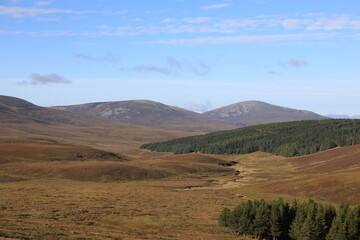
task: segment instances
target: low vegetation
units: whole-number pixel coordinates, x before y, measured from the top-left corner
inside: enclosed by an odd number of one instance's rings
[[[160,152],[171,152],[178,154],[197,152],[209,154],[245,154],[260,151],[282,156],[291,157],[305,155],[315,153],[337,147],[352,145],[360,143],[360,120],[337,120],[330,119],[326,120],[315,120],[268,124],[241,128],[233,130],[219,132],[198,136],[188,137],[162,142],[146,144],[141,146],[142,148]]]
[[[358,240],[360,236],[360,206],[351,207],[347,204],[343,204],[337,209],[331,205],[327,205],[311,200],[301,203],[296,200],[290,205],[281,199],[268,202],[261,200],[249,201],[241,203],[232,210],[224,208],[219,217],[219,226],[230,228],[240,235],[248,236],[254,238],[288,240],[288,239],[301,240]]]
[[[261,152],[240,155],[234,154],[213,155],[196,153],[177,155],[170,153],[161,153],[138,149],[121,154],[115,154],[89,147],[61,142],[57,140],[37,138],[8,137],[2,136],[0,142],[0,237],[15,239],[127,239],[131,240],[146,239],[172,240],[191,239],[198,240],[209,239],[228,240],[253,239],[251,235],[237,236],[228,228],[218,226],[218,214],[225,207],[233,208],[240,202],[263,198],[269,202],[280,197],[289,202],[295,197],[303,200],[311,197],[317,200],[335,204],[345,202],[356,204],[360,203],[359,184],[360,164],[358,160],[360,155],[360,145],[337,148],[317,154],[287,159],[283,157]]]

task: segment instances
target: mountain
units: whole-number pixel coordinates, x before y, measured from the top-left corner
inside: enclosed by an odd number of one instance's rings
[[[120,152],[138,148],[138,146],[147,142],[160,141],[198,134],[200,132],[173,131],[130,124],[128,123],[118,122],[107,119],[54,109],[40,107],[22,99],[6,96],[0,96],[0,135],[5,136],[14,136],[44,138],[50,138],[62,142],[66,142],[80,144],[108,151]]]
[[[245,154],[260,151],[288,157],[298,156],[310,154],[341,146],[360,144],[360,137],[359,132],[360,124],[360,120],[332,119],[320,120],[295,121],[280,123],[265,124],[240,128],[233,130],[218,132],[202,135],[171,140],[166,142],[152,143],[143,145],[142,148],[160,152],[171,152],[178,154],[196,152],[211,154]]]
[[[97,126],[116,126],[124,128],[128,128],[132,125],[119,124],[99,118],[93,117],[89,117],[85,115],[74,113],[68,112],[64,112],[59,110],[53,109],[37,106],[25,100],[13,97],[5,96],[0,96],[0,123],[19,123],[23,124],[30,123],[35,123],[47,125],[69,125],[82,127]]]
[[[213,110],[203,113],[204,116],[212,117],[221,120],[227,121],[228,123],[235,124],[239,126],[246,126],[262,124],[278,122],[284,122],[302,120],[317,120],[324,119],[328,118],[309,111],[293,109],[270,104],[264,102],[258,101],[246,101],[233,104]]]
[[[143,126],[152,127],[170,130],[193,131],[199,131],[208,132],[232,129],[236,128],[236,126],[227,122],[177,107],[166,105],[158,102],[143,100],[134,100],[130,101],[104,102],[67,106],[61,106],[53,107],[53,109],[64,110],[70,112],[79,113],[108,119],[120,122],[129,123]]]

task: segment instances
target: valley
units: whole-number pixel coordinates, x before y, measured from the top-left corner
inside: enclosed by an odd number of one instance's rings
[[[346,202],[355,205],[360,202],[359,188],[360,184],[360,148],[354,135],[352,145],[322,149],[318,152],[301,156],[288,157],[261,151],[254,151],[246,154],[228,153],[215,154],[194,152],[181,154],[151,151],[138,148],[143,144],[208,133],[198,128],[186,131],[163,129],[109,120],[56,109],[41,108],[19,100],[5,98],[0,109],[0,237],[7,239],[152,239],[243,239],[218,225],[218,216],[224,207],[233,208],[243,201],[257,199],[273,200],[280,197],[289,202],[296,198],[306,201],[309,197],[321,201],[336,204]],[[256,126],[233,131],[246,131],[250,137],[253,130],[275,134],[278,129],[284,137],[281,124]],[[352,133],[351,129],[357,129],[357,121],[323,120],[321,126],[331,129],[332,123],[340,124],[347,134]],[[303,128],[302,124],[309,124],[311,130],[320,129],[316,122],[301,122],[285,123],[286,128],[292,126],[294,133]],[[310,133],[298,135],[310,137]],[[227,134],[231,131],[214,134]]]

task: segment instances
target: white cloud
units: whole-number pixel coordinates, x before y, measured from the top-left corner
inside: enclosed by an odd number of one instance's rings
[[[54,14],[58,13],[67,14],[83,14],[90,13],[93,11],[78,11],[72,10],[58,9],[52,8],[54,9],[31,8],[19,7],[12,7],[0,6],[0,15],[7,15],[13,17],[20,18],[29,17],[33,17],[41,15]]]
[[[304,24],[308,24],[312,21],[308,19],[286,19],[281,22],[282,26],[286,29],[296,29],[301,28]]]
[[[205,17],[200,17],[196,18],[188,18],[184,19],[184,22],[191,23],[202,23],[207,22],[211,20],[211,18]]]
[[[314,21],[310,24],[308,25],[307,29],[310,30],[338,30],[352,27],[352,21],[349,16],[341,16],[330,19],[328,18],[321,18]]]
[[[170,18],[164,18],[166,19],[162,19],[161,22],[167,23],[171,23],[176,22],[176,19]]]
[[[49,17],[37,17],[36,20],[41,21],[57,22],[58,22],[62,19],[59,18]]]
[[[320,40],[329,38],[333,37],[337,35],[336,33],[314,33],[312,34],[290,34],[268,35],[251,35],[237,36],[215,37],[206,37],[190,38],[186,39],[178,38],[167,40],[160,40],[149,42],[144,43],[157,44],[200,44],[225,44],[248,43],[262,43],[287,41],[308,40]]]
[[[46,6],[52,3],[54,1],[38,1],[34,3],[38,6]]]
[[[227,3],[223,3],[221,4],[217,4],[206,6],[201,7],[201,9],[206,10],[217,9],[231,6],[233,4]]]
[[[110,27],[108,25],[104,24],[102,25],[95,26],[97,27],[95,28],[102,29],[107,29]]]

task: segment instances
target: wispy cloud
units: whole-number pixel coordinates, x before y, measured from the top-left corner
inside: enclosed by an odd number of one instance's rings
[[[290,34],[268,35],[253,35],[237,36],[215,37],[205,37],[191,38],[185,39],[179,38],[167,40],[160,40],[149,42],[144,43],[157,44],[175,44],[186,45],[191,44],[189,45],[202,44],[225,44],[248,43],[262,43],[277,42],[307,40],[320,40],[327,39],[333,37],[337,35],[337,33],[314,33],[310,34]]]
[[[306,60],[302,60],[294,58],[289,60],[284,63],[280,63],[280,65],[286,67],[288,66],[293,67],[297,67],[308,66],[309,64]]]
[[[105,43],[101,42],[76,42],[73,44],[78,45],[102,45]]]
[[[7,2],[13,3],[17,3],[23,0],[7,0]]]
[[[38,73],[32,73],[28,78],[28,80],[20,82],[17,82],[17,84],[28,84],[37,85],[56,84],[69,84],[73,82],[57,74],[54,74],[42,75]]]
[[[14,7],[0,6],[0,15],[6,15],[17,18],[33,17],[41,15],[54,14],[58,13],[65,14],[85,14],[93,12],[94,11],[79,11],[62,9],[58,9],[54,8],[50,9],[37,8],[31,7],[33,8],[19,7]]]
[[[207,21],[211,20],[211,18],[205,17],[198,17],[196,18],[186,18],[185,17],[184,22],[191,23],[200,23],[209,22]]]
[[[51,0],[49,1],[38,1],[34,3],[38,6],[46,6],[52,3],[54,1]]]
[[[80,53],[76,53],[75,52],[74,57],[87,61],[91,61],[106,62],[110,63],[117,64],[121,62],[121,58],[110,52],[108,52],[103,56],[101,57],[93,56],[89,54]]]
[[[206,10],[216,9],[228,7],[232,5],[233,4],[227,3],[220,3],[222,4],[217,4],[206,6],[201,7],[201,9]]]
[[[176,58],[170,56],[167,57],[163,66],[160,66],[152,64],[140,64],[130,68],[120,67],[119,70],[124,71],[148,72],[157,73],[167,75],[176,75],[184,73],[191,73],[200,76],[204,76],[210,73],[212,69],[210,65],[200,60],[193,63],[185,60],[180,60]]]
[[[95,59],[93,56],[81,53],[75,53],[74,56],[83,60],[90,61],[94,61]]]
[[[148,21],[145,19],[139,22],[130,21],[127,25],[123,25],[117,26],[112,23],[105,23],[86,29],[70,30],[66,28],[63,30],[47,30],[41,31],[29,29],[25,31],[23,30],[16,30],[0,29],[0,34],[13,35],[44,36],[93,36],[116,37],[130,36],[153,35],[168,34],[168,39],[153,41],[153,43],[174,44],[224,43],[241,42],[250,42],[255,40],[255,42],[278,41],[273,39],[295,36],[299,38],[315,38],[316,41],[320,36],[324,39],[335,33],[341,35],[350,34],[344,30],[352,30],[357,31],[360,27],[360,17],[349,15],[305,14],[300,15],[278,15],[258,16],[251,18],[212,18],[203,16],[188,18],[178,18],[152,19]],[[56,9],[9,7],[0,6],[0,15],[6,15],[19,18],[30,17],[43,21],[59,21],[60,14],[74,14],[78,15],[90,13],[95,14],[112,14],[108,11],[78,11],[62,9]],[[189,34],[189,38],[177,37],[176,35]],[[238,35],[244,32],[249,34],[245,36],[228,36],[237,34]],[[259,29],[263,34],[262,36],[254,34],[259,34]]]
[[[171,73],[170,69],[156,66],[154,65],[138,65],[133,68],[133,70],[140,72],[152,72],[159,73],[167,75],[170,75]]]

